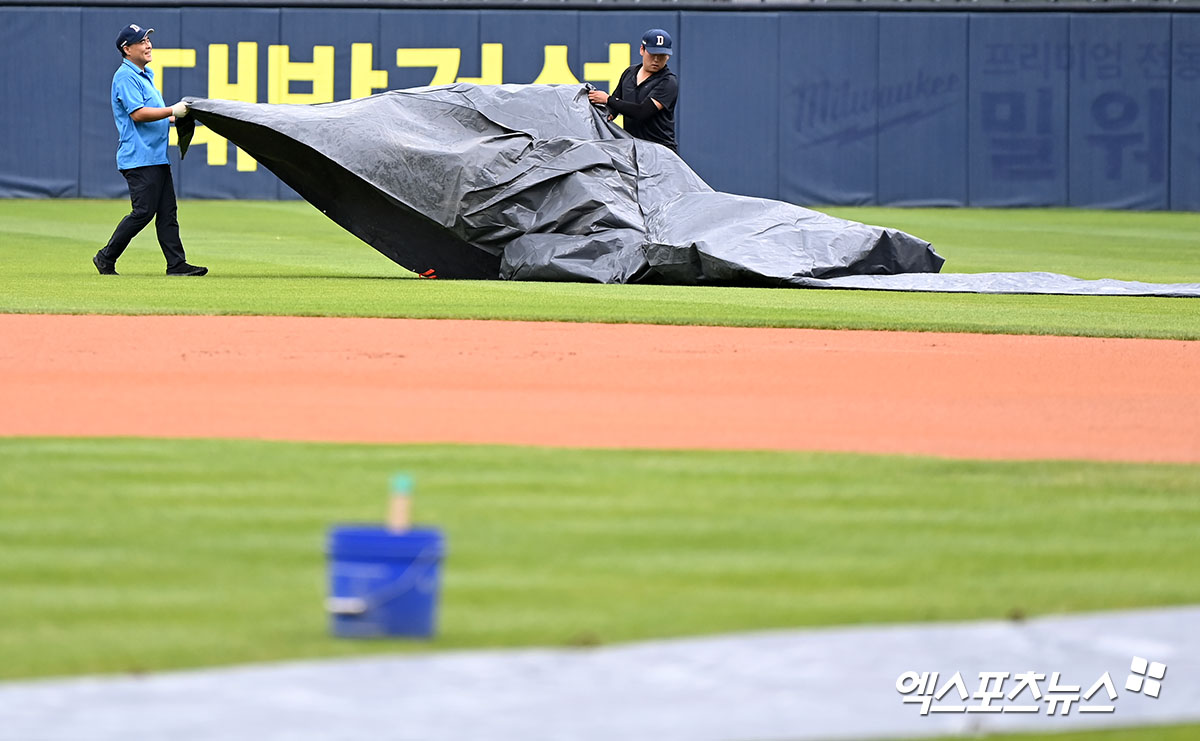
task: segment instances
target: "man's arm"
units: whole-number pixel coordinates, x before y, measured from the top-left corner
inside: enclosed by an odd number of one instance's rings
[[[588,94],[589,101],[593,104],[600,105],[606,105],[610,99],[610,93],[597,89],[591,89]],[[623,71],[616,84],[612,89],[613,93],[620,91],[627,78],[636,66],[636,65],[627,68]],[[608,120],[612,121],[616,114],[610,112]]]
[[[128,115],[136,122],[149,122],[156,121],[173,116],[179,118],[188,115],[188,105],[181,101],[172,106],[159,108],[145,106],[137,109]]]
[[[640,121],[646,120],[657,114],[661,110],[669,107],[673,108],[678,94],[678,84],[674,75],[669,75],[657,82],[646,99],[641,104],[610,97],[608,101],[608,106],[610,110]]]
[[[652,98],[648,98],[640,104],[633,103],[609,96],[607,100],[608,109],[639,121],[648,119],[664,107],[660,102]]]

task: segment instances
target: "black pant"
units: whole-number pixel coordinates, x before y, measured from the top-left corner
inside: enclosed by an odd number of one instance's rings
[[[115,264],[132,239],[153,219],[159,244],[166,259],[168,270],[186,262],[184,249],[180,239],[177,217],[177,205],[170,166],[165,164],[133,168],[120,171],[127,181],[133,210],[120,222],[106,246],[101,251],[101,256],[110,264]]]

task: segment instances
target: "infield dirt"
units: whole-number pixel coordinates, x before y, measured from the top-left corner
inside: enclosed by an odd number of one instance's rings
[[[194,437],[398,443],[445,442],[591,447],[812,450],[996,459],[1072,459],[1200,463],[1200,342],[1162,340],[487,321],[257,317],[0,315],[0,435]]]

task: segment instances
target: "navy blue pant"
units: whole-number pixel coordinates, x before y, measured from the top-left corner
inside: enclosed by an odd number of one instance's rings
[[[133,168],[120,171],[127,181],[133,210],[120,222],[106,246],[101,251],[101,257],[110,264],[115,264],[130,242],[150,221],[154,220],[158,240],[169,269],[185,263],[185,253],[180,238],[177,217],[177,205],[170,166],[165,164]]]

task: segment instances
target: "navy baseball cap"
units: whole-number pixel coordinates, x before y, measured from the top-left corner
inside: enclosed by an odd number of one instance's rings
[[[116,46],[120,50],[127,46],[141,41],[155,30],[152,28],[144,28],[136,24],[131,24],[122,29],[116,40]]]
[[[672,55],[672,41],[671,37],[667,31],[662,29],[650,29],[643,34],[642,43],[648,53],[653,54],[659,54]]]

